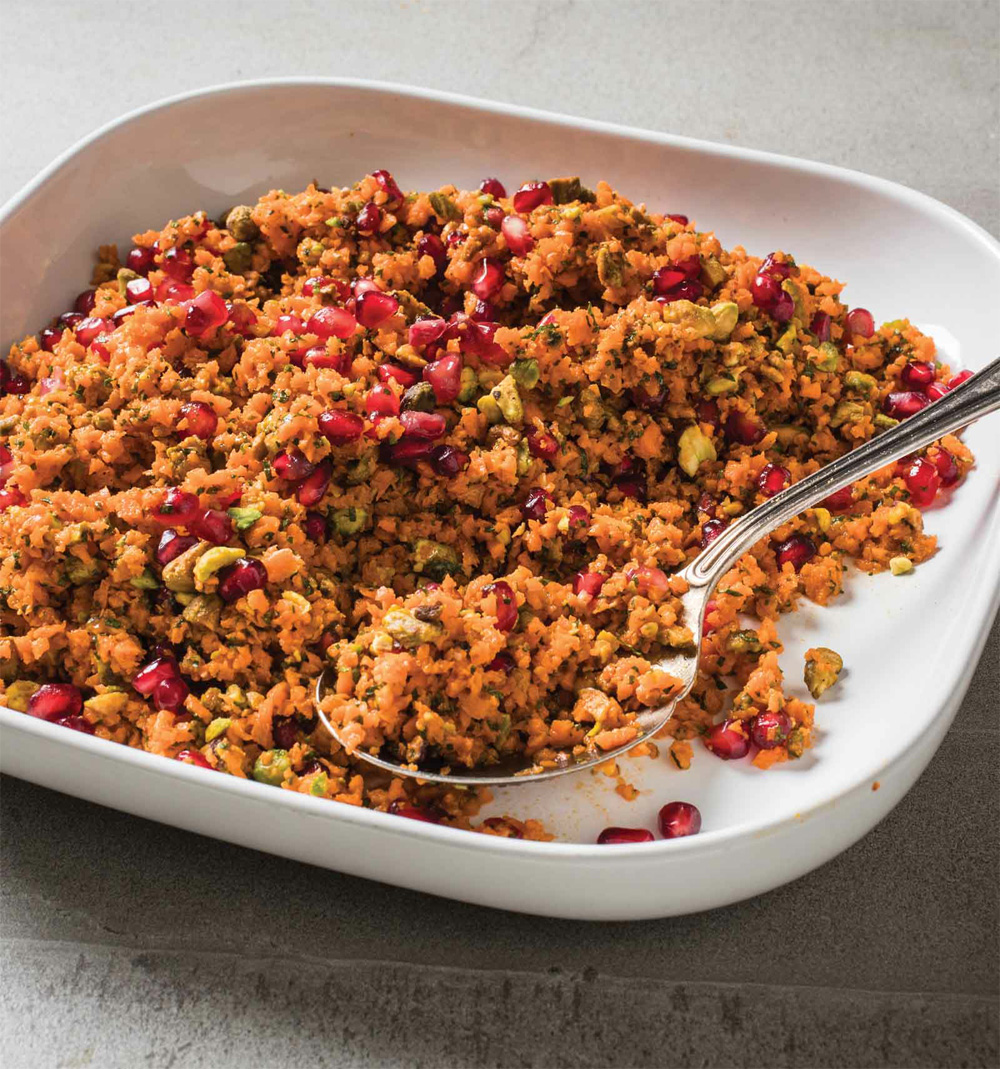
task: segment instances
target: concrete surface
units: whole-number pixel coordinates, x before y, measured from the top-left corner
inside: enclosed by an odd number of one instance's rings
[[[931,767],[896,811],[861,843],[812,875],[751,902],[699,916],[639,925],[577,925],[463,906],[285,862],[134,819],[6,778],[0,793],[0,871],[0,1060],[6,1069],[111,1067],[772,1065],[777,1066],[997,1066],[998,1060],[1000,793],[1000,627],[995,625],[962,711]],[[936,196],[1000,232],[997,166],[1000,123],[1000,6],[996,2],[656,3],[263,3],[3,2],[0,200],[81,135],[130,108],[182,90],[235,78],[306,73],[384,77],[825,160],[881,174]]]

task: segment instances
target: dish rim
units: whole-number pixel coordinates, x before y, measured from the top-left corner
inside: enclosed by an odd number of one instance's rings
[[[250,798],[299,810],[310,815],[351,822],[400,835],[423,837],[445,846],[465,846],[480,850],[498,850],[525,857],[614,862],[627,858],[660,856],[667,850],[680,853],[717,851],[736,839],[774,834],[836,803],[870,779],[885,775],[907,755],[911,742],[898,745],[874,762],[860,765],[848,783],[802,813],[702,832],[689,838],[617,845],[613,851],[594,843],[529,841],[474,834],[459,829],[413,821],[402,821],[390,814],[284,791],[275,796],[262,795],[263,785],[229,776],[210,779],[206,770],[192,768],[137,749],[114,743],[72,732],[0,705],[0,725],[40,735],[111,759],[138,762],[137,767],[165,776],[202,778],[191,781],[216,791],[236,792]],[[380,80],[315,76],[293,76],[225,82],[169,96],[126,112],[73,143],[0,207],[0,228],[51,179],[83,152],[114,132],[144,118],[198,98],[209,99],[240,91],[282,87],[348,89],[400,95],[500,116],[517,118],[706,153],[724,158],[747,160],[800,174],[823,177],[865,189],[946,217],[1000,262],[1000,242],[967,216],[933,197],[890,180],[848,168],[797,157],[591,119],[449,92]],[[993,580],[974,585],[971,594],[978,626],[969,666],[979,662],[991,622],[1000,607],[1000,537],[993,537],[986,561]],[[943,688],[939,679],[927,702],[941,714],[953,716],[972,676],[960,673]],[[982,515],[989,530],[1000,527],[1000,498]]]

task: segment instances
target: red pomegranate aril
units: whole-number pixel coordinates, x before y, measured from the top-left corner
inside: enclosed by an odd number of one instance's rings
[[[44,684],[29,697],[27,712],[31,715],[44,720],[53,721],[63,717],[76,716],[81,713],[83,705],[81,692],[76,686],[69,684]]]
[[[702,286],[699,282],[692,280],[685,280],[668,292],[655,298],[658,303],[665,304],[678,300],[696,301],[702,297],[704,291]]]
[[[734,443],[744,445],[753,445],[760,441],[765,435],[765,429],[746,414],[737,409],[730,412],[726,420],[724,433],[727,440]]]
[[[668,213],[665,217],[683,226],[687,226],[689,222],[688,216],[680,213]]]
[[[702,625],[702,638],[706,637],[713,633],[717,627],[717,623],[710,622],[709,616],[715,613],[718,608],[717,602],[713,600],[709,600],[706,604]]]
[[[357,320],[346,308],[337,308],[332,305],[327,305],[314,311],[305,327],[306,334],[313,334],[320,338],[334,338],[347,339],[351,337],[357,329]]]
[[[792,729],[792,720],[784,713],[779,711],[775,712],[768,711],[758,714],[751,722],[750,736],[753,743],[759,748],[765,750],[776,748],[784,743]]]
[[[823,342],[828,341],[830,336],[831,318],[829,314],[822,312],[816,312],[810,324],[810,331],[817,337],[818,341]]]
[[[587,594],[592,598],[597,597],[608,577],[598,572],[582,571],[575,574],[573,579],[572,588],[575,595]]]
[[[397,800],[391,803],[387,811],[391,814],[409,819],[435,824],[440,823],[442,813],[435,808],[426,807],[402,803]]]
[[[83,314],[76,312],[65,312],[60,315],[58,321],[59,328],[64,329],[74,329],[84,318]]]
[[[535,520],[540,522],[544,520],[547,512],[553,503],[552,495],[546,490],[542,488],[534,488],[527,496],[521,508],[522,517],[526,520]]]
[[[397,313],[399,306],[399,302],[394,296],[375,290],[367,290],[357,296],[355,314],[357,320],[362,326],[370,329],[376,327]]]
[[[39,335],[39,340],[41,348],[45,351],[52,352],[55,346],[61,338],[63,333],[62,329],[50,328],[44,328]]]
[[[635,586],[638,593],[642,596],[649,598],[664,598],[669,592],[669,581],[665,572],[658,568],[644,565],[626,570],[626,576]]]
[[[496,628],[503,632],[509,632],[516,625],[518,617],[517,600],[511,587],[504,580],[488,583],[483,592],[485,596],[493,595],[496,605]]]
[[[381,292],[380,286],[374,278],[367,276],[359,275],[353,279],[350,285],[351,292],[356,298],[367,292]]]
[[[492,366],[507,367],[512,361],[512,356],[498,343],[493,340],[498,327],[497,323],[470,321],[460,344],[463,352],[468,351],[475,353],[483,362]]]
[[[145,277],[155,264],[155,248],[133,247],[127,255],[125,265],[129,269]]]
[[[330,353],[324,345],[307,348],[302,354],[302,366],[337,370],[343,375],[347,375],[350,369],[350,356],[346,353]]]
[[[154,294],[153,287],[147,278],[132,279],[126,283],[126,290],[125,295],[127,300],[132,304],[154,300]]]
[[[376,416],[397,416],[400,411],[400,402],[398,397],[388,386],[381,384],[375,384],[369,390],[365,399],[365,408],[370,419]]]
[[[182,405],[180,411],[180,418],[185,421],[188,433],[194,435],[203,440],[210,440],[217,430],[218,422],[218,417],[214,409],[205,402],[193,401]]]
[[[272,733],[275,746],[288,751],[298,742],[298,720],[295,715],[275,716],[272,721]]]
[[[416,438],[432,440],[438,439],[447,432],[447,419],[439,413],[414,410],[407,410],[402,412],[399,418],[404,428],[405,435]]]
[[[451,231],[447,236],[446,241],[447,247],[452,248],[464,243],[468,238],[468,231],[464,226]]]
[[[541,181],[532,181],[523,184],[513,195],[513,206],[515,211],[519,213],[529,213],[537,207],[544,205],[552,204],[554,200],[551,189],[547,182]]]
[[[447,252],[443,243],[437,234],[426,233],[421,236],[417,243],[417,251],[419,256],[430,256],[434,262],[437,276],[443,274],[447,266]]]
[[[658,387],[654,380],[648,380],[630,390],[630,397],[634,405],[641,410],[652,413],[661,411],[667,399],[667,390],[662,387]],[[654,392],[650,392],[650,386],[654,387]]]
[[[228,320],[229,310],[224,299],[212,290],[205,290],[193,299],[187,309],[184,326],[189,335],[200,337],[222,326]]]
[[[821,502],[821,505],[831,511],[837,512],[844,511],[852,507],[854,503],[854,499],[853,486],[849,484],[831,494]]]
[[[571,533],[576,537],[585,537],[591,522],[591,513],[585,506],[577,505],[569,506],[567,517]]]
[[[713,428],[717,428],[720,422],[720,412],[717,402],[713,399],[700,399],[695,402],[694,408],[699,422],[710,424]]]
[[[686,274],[674,266],[659,268],[652,277],[653,290],[656,294],[665,295],[686,280]]]
[[[612,485],[626,497],[636,500],[643,503],[647,500],[647,490],[645,484],[638,478],[630,476],[622,476],[614,479]]]
[[[7,446],[0,443],[0,487],[4,486],[8,478],[13,467],[13,455]]]
[[[897,419],[905,419],[917,413],[931,402],[925,394],[914,391],[895,391],[888,394],[883,403],[883,409],[885,413]]]
[[[349,284],[341,280],[325,276],[315,276],[308,279],[303,283],[302,294],[306,296],[312,296],[318,292],[324,296],[331,295],[335,290],[337,298],[345,302],[351,294],[351,290]]]
[[[664,839],[671,839],[690,836],[696,834],[700,831],[702,824],[701,814],[697,807],[689,803],[677,801],[665,804],[660,810],[658,816],[658,823],[661,834]]]
[[[769,311],[777,302],[782,292],[780,285],[774,278],[766,274],[758,273],[751,282],[751,294],[754,305],[765,311]]]
[[[714,726],[705,737],[705,744],[715,755],[725,760],[742,759],[749,751],[750,745],[749,740],[744,731],[744,726],[742,721],[738,719],[731,719]]]
[[[280,337],[289,330],[296,335],[300,335],[305,333],[305,325],[302,320],[297,314],[291,313],[282,314],[277,317],[271,330],[271,337]],[[312,333],[318,333],[313,330]]]
[[[960,478],[960,469],[953,455],[945,449],[938,447],[933,458],[933,462],[940,477],[942,487],[949,487],[955,484]]]
[[[152,306],[155,302],[151,300],[145,300],[127,306],[117,310],[112,315],[111,320],[114,327],[120,326],[125,320],[135,314],[140,308]]]
[[[383,363],[377,367],[377,378],[386,385],[393,381],[397,382],[405,389],[418,383],[421,377],[418,372],[393,363]]]
[[[106,365],[110,363],[110,351],[104,343],[96,341],[90,344],[88,348],[93,354],[97,356],[100,361]]]
[[[530,231],[528,223],[518,215],[509,215],[504,217],[501,226],[501,232],[510,251],[514,256],[521,257],[526,256],[534,249],[535,241]]]
[[[468,466],[470,459],[468,454],[452,446],[443,445],[435,448],[430,455],[430,461],[436,473],[440,475],[450,477],[458,474]]]
[[[297,490],[296,496],[299,503],[307,507],[315,506],[321,501],[326,492],[332,477],[332,464],[329,458],[325,458],[310,475],[301,482]]]
[[[188,526],[191,532],[203,540],[215,545],[223,545],[233,537],[233,530],[232,521],[226,512],[215,509],[207,509],[189,522]]]
[[[51,722],[63,727],[83,733],[91,735],[95,735],[95,727],[84,716],[67,716],[55,720]]]
[[[382,211],[375,203],[369,202],[360,210],[356,218],[355,223],[357,229],[361,234],[368,235],[376,233],[379,229],[382,218]]]
[[[761,265],[759,272],[780,280],[788,278],[791,273],[791,264],[785,262],[779,261],[775,258],[776,254],[772,251],[765,259]]]
[[[315,465],[300,451],[296,449],[277,456],[273,462],[273,470],[279,478],[289,481],[297,481],[307,477],[315,470]]]
[[[766,497],[772,497],[790,485],[791,481],[791,474],[789,470],[780,464],[769,463],[762,469],[757,481],[758,488]]]
[[[383,169],[379,169],[372,172],[372,177],[374,177],[380,188],[387,198],[387,203],[391,203],[403,200],[403,194],[393,176],[388,170]]]
[[[559,443],[553,435],[533,429],[526,438],[531,455],[539,459],[552,460],[557,456],[559,451]]]
[[[315,511],[309,511],[306,516],[303,525],[303,529],[306,536],[310,541],[320,544],[324,544],[328,537],[328,528],[326,519],[324,515]]]
[[[364,421],[362,417],[356,414],[341,410],[329,410],[320,414],[318,418],[318,426],[321,434],[333,445],[344,445],[360,438],[364,429]]]
[[[26,504],[27,500],[23,493],[17,488],[0,490],[0,514],[9,508],[22,506]]]
[[[479,186],[479,190],[498,199],[506,198],[506,189],[500,180],[494,177],[488,177],[483,179]]]
[[[788,563],[792,564],[797,573],[805,564],[816,555],[816,547],[810,538],[800,534],[795,534],[783,542],[777,547],[776,554],[779,568]]]
[[[166,493],[158,508],[153,515],[157,521],[166,524],[179,523],[186,526],[198,514],[200,507],[199,499],[195,494],[175,488],[171,488]]]
[[[198,539],[194,536],[182,535],[173,528],[168,528],[161,535],[155,554],[157,562],[160,566],[164,566],[190,548],[198,543]]]
[[[937,381],[930,384],[925,390],[925,394],[931,402],[938,400],[950,392],[948,386],[942,382]]]
[[[215,771],[213,767],[205,757],[199,751],[190,749],[183,749],[176,754],[175,760],[192,766]]]
[[[775,320],[780,323],[788,322],[794,316],[794,301],[791,295],[782,290],[777,299],[771,308],[770,313]]]
[[[190,692],[188,685],[178,674],[158,683],[154,690],[153,695],[154,704],[157,709],[176,712],[182,708],[186,699]]]
[[[702,549],[706,548],[717,538],[718,538],[728,525],[726,521],[719,519],[710,519],[702,525],[700,540],[700,545]]]
[[[157,286],[155,296],[157,301],[169,304],[178,304],[193,298],[195,294],[194,288],[185,283],[166,279]]]
[[[381,454],[385,461],[391,464],[415,468],[417,461],[431,458],[436,448],[431,439],[404,437],[394,444],[382,443]]]
[[[601,845],[617,845],[650,842],[654,841],[654,836],[648,829],[617,827],[612,826],[601,831],[596,842]]]
[[[974,377],[974,373],[969,370],[963,370],[949,380],[947,385],[949,390],[952,390],[956,388]]]
[[[910,496],[910,502],[918,507],[926,507],[932,503],[941,485],[941,479],[936,466],[932,461],[925,457],[918,457],[907,468],[903,477]]]
[[[504,281],[504,269],[502,264],[496,259],[488,257],[480,261],[471,283],[470,288],[475,295],[483,300],[487,300],[500,290]]]
[[[220,571],[218,593],[224,602],[231,604],[251,592],[265,587],[267,580],[267,573],[263,563],[253,558],[244,558]]]
[[[431,385],[437,402],[442,405],[451,403],[457,399],[461,390],[462,359],[457,353],[447,353],[424,367],[423,374],[424,380]]]
[[[875,325],[873,317],[867,309],[861,308],[855,308],[848,312],[845,323],[848,334],[859,335],[864,338],[870,338],[875,332]]]
[[[900,378],[904,384],[914,390],[923,390],[935,380],[936,370],[934,364],[928,362],[910,361],[903,367]]]
[[[185,250],[175,247],[164,252],[162,265],[165,273],[173,280],[187,283],[193,275],[194,265],[191,255]]]
[[[180,676],[176,660],[172,656],[163,655],[156,657],[142,666],[132,680],[132,686],[142,696],[149,697],[163,681]]]
[[[83,291],[77,296],[74,302],[74,311],[84,316],[88,316],[95,306],[97,293],[96,289],[92,288]]]
[[[438,317],[424,317],[411,324],[408,331],[408,343],[416,348],[422,348],[438,340],[444,334],[448,327],[448,323],[445,319]]]
[[[500,671],[506,673],[511,672],[515,667],[515,663],[511,654],[505,650],[501,650],[486,667],[486,671]]]

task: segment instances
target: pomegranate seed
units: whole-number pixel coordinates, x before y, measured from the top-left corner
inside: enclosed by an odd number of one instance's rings
[[[919,507],[926,507],[932,503],[941,485],[941,477],[934,463],[925,457],[921,457],[914,460],[907,468],[903,477],[910,495],[911,503]]]
[[[388,463],[415,468],[417,461],[431,458],[436,448],[430,439],[405,437],[393,444],[383,443],[381,449],[382,458]]]
[[[513,206],[515,211],[519,213],[529,213],[539,206],[552,204],[554,200],[552,192],[547,182],[541,181],[531,181],[522,185],[513,195]]]
[[[654,836],[649,830],[639,828],[609,827],[601,831],[597,839],[597,843],[603,845],[629,844],[654,841]]]
[[[188,283],[193,275],[194,268],[193,259],[188,252],[180,248],[174,247],[164,252],[162,266],[167,276],[176,281]]]
[[[96,289],[91,288],[83,291],[76,297],[74,304],[74,311],[84,316],[88,316],[93,309],[96,302]]]
[[[505,216],[501,225],[501,232],[509,249],[514,256],[521,257],[526,256],[534,249],[535,241],[530,232],[528,224],[524,219],[516,215]]]
[[[792,729],[792,720],[782,712],[764,712],[757,715],[751,722],[751,740],[760,749],[772,749],[784,743]]]
[[[203,440],[209,440],[215,434],[218,424],[218,416],[212,407],[204,402],[187,402],[180,407],[180,418],[186,422],[188,432]]]
[[[502,580],[488,584],[484,589],[484,595],[494,595],[496,607],[496,628],[503,632],[509,632],[516,625],[518,617],[518,610],[516,598],[509,584]]]
[[[672,266],[676,269],[682,272],[685,277],[690,280],[696,279],[699,275],[701,270],[701,259],[697,253],[682,260],[675,261]]]
[[[782,292],[780,285],[774,278],[766,274],[758,273],[751,282],[751,294],[754,305],[765,311],[770,311],[776,304]]]
[[[844,511],[851,508],[854,503],[853,485],[848,485],[834,492],[821,502],[822,506],[831,511]]]
[[[678,213],[668,213],[666,217],[667,218],[683,226],[687,226],[689,222],[688,216]]]
[[[478,190],[499,199],[506,197],[506,189],[499,179],[492,177],[483,178]]]
[[[29,700],[27,712],[32,716],[45,720],[53,721],[61,717],[76,716],[81,713],[83,704],[81,693],[78,688],[70,684],[45,684],[32,694]]]
[[[941,382],[933,382],[925,389],[925,394],[931,402],[935,401],[946,395],[950,391],[947,385]]]
[[[661,598],[669,594],[669,581],[667,575],[659,568],[644,565],[636,568],[630,568],[626,570],[625,575],[635,586],[639,595],[650,598]]]
[[[283,750],[289,750],[298,742],[298,720],[295,715],[277,716],[272,719],[272,733],[275,745]]]
[[[76,312],[66,312],[59,315],[58,324],[61,329],[74,329],[84,318],[83,314]]]
[[[374,290],[367,290],[356,297],[356,316],[358,323],[367,328],[374,328],[397,313],[399,307],[399,301],[391,295]]]
[[[377,369],[377,375],[380,381],[386,385],[393,381],[398,382],[404,389],[417,384],[420,380],[420,373],[393,363],[383,363]]]
[[[132,279],[126,285],[126,291],[125,295],[130,304],[134,304],[147,301],[151,301],[155,298],[152,284],[146,278]]]
[[[212,290],[205,290],[193,299],[189,305],[186,315],[184,326],[188,334],[196,337],[200,337],[221,326],[228,320],[229,311],[224,299]]]
[[[320,544],[324,544],[328,537],[328,528],[326,519],[324,515],[318,512],[310,511],[306,516],[303,525],[303,529],[306,536],[309,540]]]
[[[296,335],[300,335],[304,333],[306,328],[302,320],[298,315],[291,313],[279,315],[276,319],[272,328],[271,333],[271,337],[280,337],[289,330]],[[317,331],[311,331],[313,334]]]
[[[448,327],[447,321],[439,317],[425,317],[416,320],[408,329],[408,343],[416,348],[422,348],[436,341],[444,334]]]
[[[414,820],[435,824],[439,824],[442,815],[440,811],[435,808],[425,807],[401,803],[397,800],[390,804],[388,812],[394,815]]]
[[[467,328],[460,343],[463,352],[468,351],[477,355],[483,362],[492,366],[507,367],[512,361],[513,357],[498,343],[493,340],[498,327],[497,323],[472,321],[467,324]]]
[[[791,474],[789,470],[781,465],[769,463],[762,470],[758,478],[757,484],[761,492],[768,497],[772,497],[791,484]]]
[[[201,539],[215,545],[223,545],[233,537],[233,529],[231,519],[226,512],[215,509],[207,509],[188,523],[189,530]]]
[[[153,693],[154,704],[157,709],[175,712],[181,709],[190,691],[188,685],[180,676],[176,675],[170,678],[164,679],[157,684]]]
[[[953,377],[948,383],[948,389],[952,390],[956,388],[974,377],[974,373],[969,370],[963,370]]]
[[[380,384],[376,384],[371,387],[366,395],[365,402],[366,411],[370,419],[376,416],[398,416],[400,411],[400,400],[390,387]]]
[[[444,416],[438,413],[413,410],[406,410],[401,413],[400,420],[404,428],[404,433],[408,436],[432,440],[439,438],[447,432],[447,422]]]
[[[224,602],[231,604],[252,591],[265,588],[267,580],[266,569],[260,561],[253,558],[244,558],[220,570],[218,593]]]
[[[949,487],[955,484],[960,477],[960,469],[953,455],[945,449],[939,447],[933,457],[933,461],[941,480],[941,487]]]
[[[717,625],[709,621],[709,616],[717,611],[719,605],[713,600],[709,600],[706,604],[704,616],[702,624],[702,637],[706,637],[713,633],[716,629]]]
[[[274,460],[272,465],[276,475],[282,479],[290,481],[297,481],[306,477],[315,470],[315,466],[300,450],[295,450],[278,455]]]
[[[448,234],[446,241],[448,247],[453,248],[465,242],[469,236],[466,228],[463,226]]]
[[[504,650],[498,653],[486,667],[486,671],[501,671],[505,673],[511,672],[515,667],[514,659],[508,651]]]
[[[701,548],[705,548],[718,538],[728,525],[726,521],[719,519],[712,519],[705,522],[702,526],[700,540],[700,544]]]
[[[652,277],[652,281],[654,292],[661,295],[666,295],[685,280],[686,274],[674,266],[659,268]]]
[[[175,659],[169,655],[163,655],[155,658],[142,666],[132,680],[132,686],[142,696],[149,697],[163,681],[179,677],[179,670]]]
[[[298,502],[304,506],[309,507],[317,505],[322,499],[328,487],[332,477],[332,464],[329,458],[325,458],[310,475],[305,478],[299,486],[296,494]]]
[[[831,318],[827,313],[821,312],[817,312],[814,316],[810,324],[810,331],[816,336],[818,341],[822,343],[829,340],[830,334]]]
[[[403,194],[391,173],[384,169],[379,169],[371,173],[373,178],[374,177],[380,188],[387,198],[387,203],[397,202],[403,200]]]
[[[164,566],[190,548],[198,543],[198,539],[193,536],[182,535],[173,528],[168,528],[161,535],[155,554],[157,562],[160,566]]]
[[[0,487],[4,486],[8,478],[13,467],[13,455],[9,449],[0,442]]]
[[[16,488],[0,490],[0,512],[4,512],[9,508],[22,506],[27,503],[27,499],[20,490]]]
[[[199,751],[190,749],[183,749],[176,755],[175,760],[197,767],[214,771],[213,767],[203,755]]]
[[[903,368],[900,376],[903,383],[914,390],[923,390],[935,380],[936,370],[934,364],[927,362],[910,361]]]
[[[547,433],[533,430],[527,434],[527,441],[530,453],[535,457],[547,460],[553,460],[559,453],[559,444],[555,437]]]
[[[82,716],[65,716],[51,722],[63,727],[83,733],[91,735],[95,735],[95,727],[87,720]]]
[[[574,595],[588,594],[592,599],[598,596],[608,576],[597,572],[581,571],[574,576],[572,587]]]
[[[238,504],[242,497],[244,490],[242,484],[238,483],[227,493],[220,491],[220,496],[217,503],[220,508],[228,508]]]
[[[55,346],[61,338],[63,333],[62,329],[46,328],[40,332],[39,338],[41,347],[44,351],[52,352]]]
[[[779,261],[775,258],[776,254],[772,251],[765,259],[762,263],[759,272],[777,279],[782,280],[788,278],[791,273],[791,265],[785,262]]]
[[[775,320],[780,323],[788,322],[794,316],[794,300],[789,294],[782,290],[770,311],[770,313]]]
[[[567,518],[570,528],[574,535],[578,537],[582,535],[585,537],[591,522],[591,516],[590,512],[586,507],[578,505],[569,506]]]
[[[417,252],[420,257],[430,256],[434,262],[437,276],[443,274],[447,266],[447,253],[444,245],[441,240],[436,234],[426,233],[417,241]]]
[[[125,266],[140,275],[145,276],[155,265],[155,248],[133,247],[127,255]]]
[[[713,727],[705,737],[706,746],[717,756],[725,760],[730,760],[742,758],[749,752],[750,741],[744,733],[742,722],[738,719],[730,719]]]
[[[875,332],[875,325],[873,317],[867,309],[861,308],[856,308],[847,313],[845,324],[848,334],[859,335],[865,338],[871,337]]]
[[[89,350],[95,354],[101,362],[107,365],[110,361],[110,351],[106,345],[101,342],[94,341],[89,345]]]
[[[308,279],[303,283],[302,290],[303,295],[311,296],[317,293],[324,296],[331,295],[335,292],[337,297],[342,301],[346,301],[351,294],[350,286],[346,282],[326,276],[315,276]]]
[[[423,371],[423,379],[432,386],[436,400],[440,404],[448,404],[456,400],[461,390],[461,383],[462,361],[460,355],[453,353],[448,353],[426,366]]]
[[[356,298],[367,292],[381,292],[379,284],[374,278],[366,276],[358,276],[351,282],[350,287],[351,291]]]
[[[115,311],[112,316],[112,323],[114,327],[120,326],[125,320],[133,315],[142,307],[150,307],[155,303],[151,300],[147,300],[132,304]]]
[[[612,485],[626,497],[636,500],[643,503],[647,500],[647,490],[645,484],[637,478],[633,477],[626,476],[615,478]]]
[[[368,235],[376,233],[380,226],[382,219],[382,211],[375,203],[369,202],[360,210],[356,218],[355,223],[357,229],[361,234]]]
[[[471,283],[470,288],[474,294],[483,300],[487,300],[501,289],[504,279],[504,270],[502,265],[498,260],[488,257],[481,260]]]
[[[318,418],[318,424],[320,432],[332,445],[342,445],[356,440],[361,437],[364,429],[364,420],[356,414],[341,410],[329,410],[320,414]]]
[[[689,836],[696,834],[700,831],[702,823],[701,814],[697,807],[692,804],[678,801],[666,804],[660,810],[658,816],[659,829],[664,839],[670,839]]]
[[[156,290],[156,300],[170,304],[177,304],[191,299],[196,295],[193,287],[181,282],[175,282],[167,279],[160,283]]]
[[[925,394],[914,391],[896,391],[888,394],[883,403],[883,410],[889,415],[898,419],[905,419],[917,413],[931,402]]]
[[[542,488],[536,488],[530,491],[521,508],[521,514],[525,520],[535,520],[540,522],[544,520],[547,512],[553,503],[552,495],[546,490]]]
[[[639,386],[633,387],[630,391],[631,400],[636,407],[646,412],[655,413],[661,411],[667,399],[667,390],[662,387],[657,388],[654,392],[650,392],[650,386],[656,386],[655,380],[647,379]]]
[[[171,524],[176,522],[186,526],[198,513],[200,506],[198,498],[195,494],[175,488],[170,488],[152,516],[160,523]]]
[[[744,413],[738,409],[730,412],[726,420],[724,432],[727,440],[733,443],[744,445],[753,445],[760,441],[765,435],[765,429]]]
[[[305,332],[314,334],[323,340],[332,336],[345,340],[349,338],[355,333],[358,323],[355,317],[343,307],[325,306],[316,311],[309,319],[304,329]]]
[[[712,399],[699,399],[694,405],[696,414],[699,422],[710,424],[714,428],[718,427],[720,420],[720,414],[717,402]]]
[[[656,298],[658,303],[667,304],[677,300],[697,301],[703,294],[703,287],[698,281],[686,280],[675,287],[667,293]]]
[[[431,463],[436,473],[443,476],[453,476],[458,474],[468,466],[470,459],[468,454],[452,446],[443,445],[435,448],[430,455]]]
[[[312,367],[337,370],[343,375],[349,375],[351,361],[348,353],[331,353],[322,345],[308,348],[302,352],[301,359],[303,367]]]
[[[797,573],[816,553],[816,548],[813,542],[807,536],[795,534],[780,544],[776,552],[778,565],[781,569],[785,563],[791,563]]]

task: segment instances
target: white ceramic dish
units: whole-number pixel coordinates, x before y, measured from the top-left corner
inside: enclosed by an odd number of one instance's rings
[[[623,773],[643,791],[631,804],[615,795],[613,781],[598,775],[506,790],[492,811],[541,815],[562,841],[542,845],[478,836],[334,804],[210,773],[94,739],[0,708],[0,758],[8,773],[99,803],[229,841],[358,875],[490,906],[573,918],[632,919],[679,914],[733,902],[785,883],[833,857],[872,828],[909,789],[936,750],[963,696],[1000,596],[999,422],[995,417],[968,431],[979,465],[947,506],[930,511],[926,525],[942,540],[939,555],[906,578],[852,576],[848,596],[827,611],[808,606],[784,623],[786,673],[796,691],[805,647],[821,643],[841,651],[849,668],[841,684],[819,707],[819,744],[802,760],[763,774],[745,762],[726,764],[700,751],[690,772],[679,773],[665,759],[622,762]],[[84,140],[48,168],[0,212],[3,344],[7,345],[65,308],[89,273],[93,248],[199,207],[215,212],[274,187],[298,190],[311,178],[345,185],[377,167],[390,168],[405,189],[472,183],[496,173],[511,187],[528,178],[580,173],[590,184],[601,178],[659,210],[686,213],[728,245],[739,243],[759,255],[779,247],[849,283],[847,300],[870,308],[877,319],[906,316],[931,329],[948,355],[976,368],[995,354],[1000,247],[987,233],[942,204],[892,183],[819,164],[385,84],[309,79],[229,86],[179,97],[126,116]],[[694,801],[704,813],[704,831],[692,839],[608,848],[592,845],[597,831],[609,823],[652,826],[659,805],[676,798]]]

